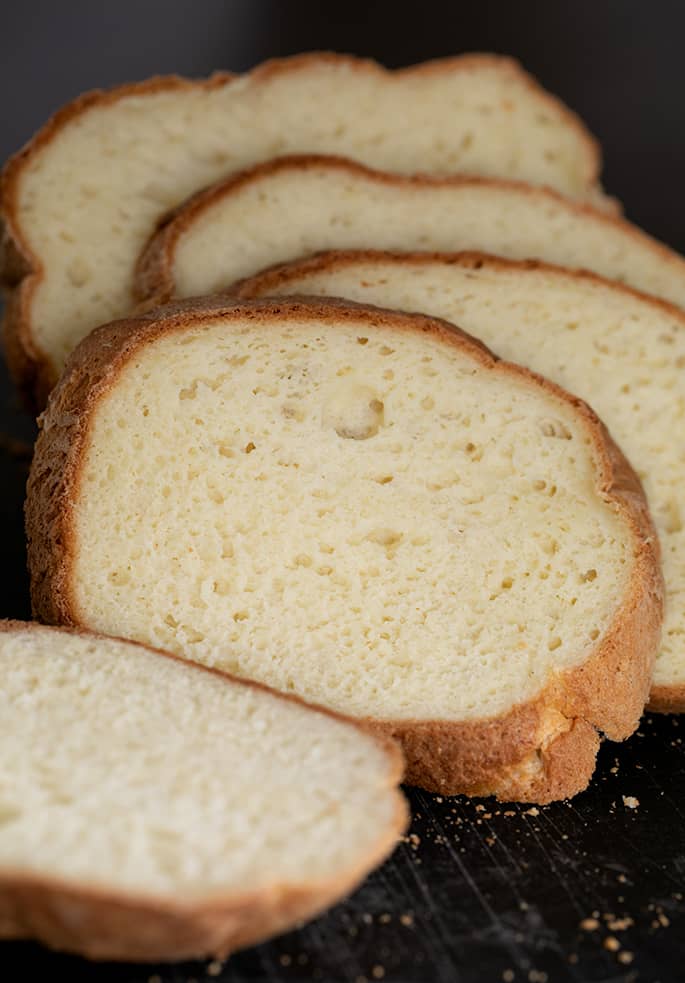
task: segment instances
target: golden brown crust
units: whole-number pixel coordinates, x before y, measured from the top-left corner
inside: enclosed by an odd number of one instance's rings
[[[408,809],[403,797],[396,788],[403,776],[403,759],[397,744],[384,735],[378,735],[388,759],[387,789],[395,789],[395,807],[393,817],[373,848],[358,864],[335,877],[306,883],[275,883],[262,889],[190,902],[103,889],[97,886],[39,876],[31,872],[7,869],[0,871],[0,939],[36,939],[52,948],[77,953],[96,960],[173,961],[211,956],[221,958],[242,947],[262,941],[306,918],[310,919],[354,890],[370,870],[384,861],[408,825]],[[302,706],[309,706],[299,698],[277,693],[262,684],[236,678],[222,672],[193,664],[173,655],[139,643],[125,643],[182,664],[191,671],[208,672]],[[36,632],[47,630],[41,626],[17,621],[0,621],[0,632]],[[311,708],[357,728],[359,723],[324,708]],[[61,627],[57,630],[103,638],[99,634]]]
[[[429,332],[458,347],[491,370],[523,379],[573,406],[593,443],[598,463],[598,493],[622,515],[633,536],[635,562],[627,596],[593,654],[578,667],[557,675],[537,698],[495,719],[469,722],[366,720],[366,725],[402,739],[409,780],[450,793],[465,791],[540,802],[572,794],[587,784],[592,772],[598,731],[618,741],[633,732],[645,704],[663,616],[663,590],[657,540],[640,483],[600,421],[585,403],[526,369],[498,360],[485,346],[450,324],[419,315],[408,315],[331,300],[287,298],[276,302],[256,301],[238,302],[227,296],[199,300],[182,301],[132,319],[117,322],[94,331],[74,352],[44,415],[29,482],[26,516],[33,605],[37,616],[49,622],[86,626],[86,616],[78,610],[71,586],[71,567],[75,551],[71,511],[78,497],[79,478],[92,415],[134,352],[157,338],[193,327],[209,317],[275,319],[365,319],[401,330]]]
[[[553,203],[576,215],[582,215],[619,231],[649,249],[663,261],[673,265],[676,274],[685,277],[685,260],[668,247],[616,214],[598,209],[589,204],[572,201],[556,191],[511,180],[472,176],[436,177],[424,175],[409,176],[376,170],[353,160],[333,155],[309,154],[293,154],[279,157],[240,171],[198,192],[161,219],[157,229],[140,255],[135,270],[134,295],[144,309],[167,302],[176,296],[174,272],[175,253],[180,240],[193,223],[225,197],[237,192],[246,185],[267,179],[280,172],[295,169],[304,171],[322,168],[398,189],[489,189],[494,192],[509,191],[537,200],[541,205]],[[466,251],[477,256],[477,251]],[[233,290],[236,285],[226,285]]]
[[[680,714],[685,712],[685,684],[675,684],[673,685],[653,685],[649,697],[647,708],[650,712],[665,713],[676,713]]]
[[[523,83],[549,110],[562,117],[566,125],[573,129],[584,147],[585,182],[588,194],[599,200],[603,197],[598,180],[602,163],[599,145],[577,115],[554,96],[546,91],[513,59],[500,55],[471,54],[436,60],[397,70],[388,70],[374,61],[327,52],[311,52],[295,56],[267,61],[242,77],[221,71],[204,80],[191,80],[175,76],[159,76],[107,90],[94,90],[83,94],[58,110],[29,142],[9,160],[0,174],[0,281],[9,293],[12,316],[6,316],[4,331],[7,361],[11,372],[31,409],[42,408],[58,374],[46,353],[40,349],[33,336],[30,314],[33,294],[45,274],[41,260],[29,247],[18,216],[18,197],[22,175],[44,149],[66,126],[83,114],[129,97],[179,90],[211,89],[231,84],[236,79],[249,79],[253,85],[280,75],[307,71],[326,63],[387,78],[404,76],[475,71],[484,66],[490,66]]]
[[[462,793],[473,796],[495,795],[500,801],[530,801],[540,804],[571,797],[586,788],[594,770],[600,735],[593,725],[580,717],[568,719],[557,713],[549,714],[544,697],[518,706],[501,718],[474,722],[423,721],[375,722],[371,725],[379,732],[399,740],[403,748],[406,762],[405,781],[442,794]]]

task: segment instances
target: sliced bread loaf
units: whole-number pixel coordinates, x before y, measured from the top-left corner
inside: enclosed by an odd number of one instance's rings
[[[341,898],[391,851],[408,818],[396,786],[401,776],[400,750],[331,715],[130,642],[15,622],[0,622],[0,730],[3,750],[0,837],[0,938],[35,938],[51,946],[99,959],[167,960],[224,954],[279,932]]]
[[[7,166],[0,187],[0,211],[5,229],[4,279],[12,288],[6,328],[8,356],[15,375],[25,389],[44,399],[76,342],[96,326],[131,310],[132,266],[162,215],[194,192],[234,171],[283,153],[337,153],[398,173],[468,173],[503,176],[550,186],[571,197],[606,203],[597,182],[601,163],[598,147],[577,117],[541,88],[512,59],[491,55],[462,56],[390,72],[373,62],[332,54],[310,54],[267,63],[244,77],[221,74],[196,82],[170,77],[85,95],[63,108]]]
[[[590,401],[636,469],[645,489],[661,542],[667,601],[662,646],[656,661],[650,703],[652,710],[685,711],[685,452],[675,436],[685,431],[685,314],[679,309],[588,274],[575,273],[537,263],[519,263],[476,254],[445,255],[349,253],[328,254],[265,273],[243,284],[239,294],[244,297],[282,296],[289,294],[333,295],[389,308],[424,312],[456,323],[508,359],[515,359]]]
[[[662,592],[655,537],[638,480],[595,416],[583,403],[527,371],[496,359],[479,343],[438,320],[333,303],[243,302],[212,298],[177,305],[99,329],[79,346],[47,406],[27,490],[27,524],[33,603],[41,619],[105,630],[157,645],[351,715],[403,741],[409,780],[443,792],[494,793],[505,799],[549,801],[584,789],[593,770],[599,731],[620,740],[634,729],[645,703],[661,622]]]
[[[406,178],[375,171],[341,158],[298,156],[265,163],[198,194],[175,213],[153,238],[138,263],[137,295],[152,304],[176,297],[199,296],[227,288],[237,280],[274,265],[328,249],[481,250],[516,259],[536,258],[571,267],[581,267],[685,306],[685,260],[629,223],[572,202],[548,190],[490,180]]]

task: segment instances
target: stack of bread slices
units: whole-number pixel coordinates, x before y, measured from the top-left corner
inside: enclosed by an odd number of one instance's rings
[[[601,190],[599,148],[580,120],[506,57],[467,55],[391,73],[372,63],[335,55],[308,55],[266,64],[244,77],[164,78],[85,95],[60,111],[3,171],[1,193],[6,356],[16,383],[41,420],[25,505],[34,616],[47,627],[7,623],[0,633],[4,740],[31,751],[7,755],[17,794],[0,804],[0,936],[27,936],[98,958],[170,959],[227,952],[280,930],[339,898],[386,855],[407,821],[396,787],[400,778],[433,791],[544,803],[581,792],[590,780],[600,739],[627,739],[647,705],[665,712],[685,709],[685,457],[675,436],[685,423],[685,260],[623,219],[619,205]]]

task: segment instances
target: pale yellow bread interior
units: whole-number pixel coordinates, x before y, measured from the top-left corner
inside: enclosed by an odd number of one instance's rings
[[[685,429],[685,316],[681,311],[598,279],[546,267],[527,266],[485,256],[394,255],[341,253],[322,257],[258,276],[242,285],[242,297],[297,295],[339,296],[388,308],[424,312],[456,323],[506,358],[514,359],[552,379],[591,403],[635,468],[645,488],[661,542],[666,590],[666,614],[661,648],[655,664],[652,706],[685,710],[685,449],[678,437]]]
[[[229,938],[241,920],[241,906],[252,913],[251,937],[273,932],[271,906],[293,893],[291,923],[343,894],[389,852],[405,821],[405,807],[396,789],[401,767],[398,751],[343,721],[265,691],[123,641],[17,623],[0,622],[0,728],[3,749],[0,792],[0,935],[34,935],[54,945],[120,958],[128,952],[165,958],[177,951],[193,954],[193,933],[186,930],[195,905],[213,915],[217,938]],[[149,921],[161,910],[176,911],[178,939],[166,938],[167,949],[157,950]],[[87,931],[90,919],[109,898],[111,923]],[[138,935],[120,936],[128,910],[138,911]],[[98,933],[108,939],[109,950],[98,950]]]

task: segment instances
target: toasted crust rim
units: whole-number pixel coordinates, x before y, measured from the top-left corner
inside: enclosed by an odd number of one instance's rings
[[[627,595],[594,654],[578,666],[554,677],[536,698],[513,708],[509,713],[487,721],[365,721],[367,725],[401,738],[407,760],[407,780],[448,793],[497,794],[500,798],[543,802],[573,794],[586,786],[592,772],[599,730],[617,741],[627,737],[636,726],[646,701],[663,616],[663,592],[657,540],[639,480],[589,406],[529,370],[498,360],[484,345],[448,323],[418,315],[407,315],[336,301],[286,299],[282,302],[237,302],[232,298],[219,296],[182,302],[98,329],[78,346],[49,402],[31,471],[27,504],[27,529],[34,610],[46,622],[85,626],[85,617],[78,611],[70,581],[75,546],[72,516],[91,417],[125,365],[140,347],[170,333],[189,329],[209,318],[255,317],[365,320],[397,329],[429,332],[460,348],[489,369],[520,378],[573,406],[591,438],[598,466],[598,493],[624,516],[635,542],[635,565]],[[521,776],[515,769],[526,757],[541,763],[534,781]],[[570,733],[577,726],[572,755],[569,761]],[[565,764],[560,775],[557,764],[563,755]],[[432,756],[426,754],[426,741],[432,746]]]
[[[313,879],[309,882],[283,882],[250,891],[214,892],[206,899],[186,901],[120,889],[108,890],[99,886],[60,878],[42,877],[31,871],[7,868],[0,872],[0,938],[35,938],[54,948],[80,953],[92,959],[171,961],[209,956],[223,957],[235,949],[261,941],[305,918],[311,918],[355,889],[365,876],[389,855],[409,822],[407,803],[397,787],[403,776],[403,758],[399,745],[385,734],[374,734],[357,721],[329,709],[312,705],[293,695],[276,692],[264,684],[201,665],[143,643],[115,639],[134,648],[178,663],[191,671],[198,670],[262,692],[354,727],[381,746],[388,764],[386,792],[394,799],[393,817],[371,849],[358,862],[335,877]],[[12,620],[1,620],[0,633],[56,631],[104,640],[110,636],[71,627],[50,627]]]
[[[322,51],[269,60],[242,76],[220,71],[203,80],[192,80],[175,75],[154,77],[144,81],[122,85],[108,90],[93,90],[79,96],[58,110],[26,145],[11,157],[0,174],[0,283],[4,283],[10,297],[3,327],[4,344],[8,365],[27,405],[35,411],[44,407],[48,394],[57,380],[57,371],[34,337],[31,325],[31,307],[33,296],[45,273],[40,257],[30,248],[18,217],[19,187],[23,171],[70,122],[90,110],[115,103],[129,97],[199,88],[209,90],[241,80],[256,84],[274,77],[305,71],[328,64],[389,79],[408,76],[472,71],[485,66],[499,69],[520,81],[545,105],[573,129],[584,149],[583,155],[587,193],[600,191],[599,181],[602,165],[600,146],[577,114],[551,93],[545,90],[515,59],[500,55],[474,53],[434,60],[398,69],[387,69],[372,60]]]

